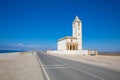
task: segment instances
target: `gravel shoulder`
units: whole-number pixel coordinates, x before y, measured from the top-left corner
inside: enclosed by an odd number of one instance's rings
[[[0,80],[44,80],[42,74],[41,69],[37,60],[35,56],[31,54],[33,53],[29,52],[25,52],[23,53],[14,53],[4,54],[0,54]]]

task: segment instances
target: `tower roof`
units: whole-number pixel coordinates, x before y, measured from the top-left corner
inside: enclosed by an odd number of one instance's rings
[[[81,20],[77,17],[79,16],[76,16],[74,22],[73,20],[73,24],[75,22],[81,22]]]

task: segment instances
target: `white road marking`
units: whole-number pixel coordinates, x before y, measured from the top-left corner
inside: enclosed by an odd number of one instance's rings
[[[42,66],[49,67],[60,66],[65,66],[63,65],[44,65]]]
[[[70,66],[68,64],[64,63],[64,65],[66,65],[76,70],[84,73],[96,78],[100,80],[104,80],[104,79],[96,75],[83,70],[81,70],[81,69]]]
[[[83,70],[81,70],[81,69],[70,66],[67,64],[63,62],[62,61],[63,65],[69,66],[67,67],[60,67],[61,68],[68,68],[75,69],[76,70],[84,73],[96,78],[100,80],[104,80],[104,79],[96,75]],[[45,69],[45,65],[43,68],[43,64],[42,66],[48,80],[50,80],[50,78],[49,78],[46,70],[49,69],[54,69],[59,67],[52,67],[46,68]],[[42,63],[40,60],[41,65]],[[50,65],[49,64],[49,66],[50,66]]]
[[[81,69],[72,67],[74,69],[82,72],[94,77],[100,79],[100,80],[104,80],[104,79],[98,76],[93,74],[86,71],[82,70]]]
[[[47,80],[51,80],[50,79],[45,68],[44,68],[42,63],[40,59],[39,60],[37,53],[36,56],[37,57],[42,69],[47,79]]]
[[[67,69],[72,67],[47,67],[44,69],[63,69],[67,68]]]

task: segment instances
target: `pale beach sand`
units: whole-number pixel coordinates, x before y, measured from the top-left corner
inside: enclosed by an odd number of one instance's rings
[[[41,70],[38,62],[35,56],[31,55],[33,54],[29,52],[25,52],[23,53],[16,53],[4,54],[0,54],[0,80],[43,80],[43,78]]]
[[[85,56],[71,55],[55,55],[54,53],[54,56],[62,57],[63,58],[72,60],[79,61],[81,62],[90,64],[104,67],[116,70],[120,71],[120,56],[106,56],[102,55],[94,56]],[[52,53],[51,55],[53,55]]]

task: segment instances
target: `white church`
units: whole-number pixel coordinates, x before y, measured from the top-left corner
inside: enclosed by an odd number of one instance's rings
[[[72,24],[72,36],[66,36],[58,40],[57,48],[58,49],[53,51],[49,50],[47,51],[48,53],[55,54],[67,54],[82,55],[97,55],[97,51],[95,50],[83,50],[82,47],[82,22],[78,17],[77,15],[75,18],[75,19]]]
[[[57,47],[58,51],[61,50],[82,50],[82,24],[81,19],[80,21],[77,15],[76,17],[72,24],[72,30],[73,28],[72,36],[66,36],[58,40],[58,49]]]

